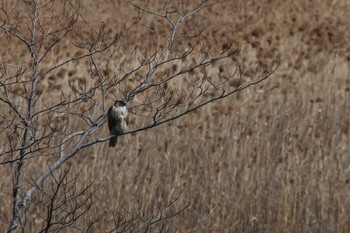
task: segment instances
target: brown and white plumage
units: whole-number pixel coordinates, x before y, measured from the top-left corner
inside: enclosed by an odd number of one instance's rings
[[[109,147],[112,147],[116,146],[117,142],[118,136],[123,133],[128,129],[128,111],[126,107],[126,103],[124,101],[116,100],[114,104],[109,109],[107,113],[109,130],[111,135],[113,135],[109,142]]]

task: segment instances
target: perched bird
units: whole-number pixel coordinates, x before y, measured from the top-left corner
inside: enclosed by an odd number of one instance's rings
[[[123,133],[128,129],[128,111],[126,107],[126,103],[124,101],[116,100],[114,104],[110,107],[107,113],[108,121],[108,125],[110,133],[110,135],[113,135],[109,142],[109,147],[113,147],[116,146],[117,142],[118,136]]]

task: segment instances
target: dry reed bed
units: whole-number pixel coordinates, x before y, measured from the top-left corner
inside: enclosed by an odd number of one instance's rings
[[[180,193],[180,198],[176,204],[179,208],[189,203],[189,209],[169,221],[171,232],[350,232],[350,225],[348,220],[350,181],[349,139],[350,135],[350,98],[348,33],[345,29],[350,25],[343,9],[348,9],[348,3],[339,1],[329,8],[330,1],[320,3],[297,1],[269,2],[237,1],[225,6],[226,11],[215,7],[211,13],[208,38],[216,43],[224,43],[223,39],[214,35],[221,35],[250,44],[262,56],[270,57],[278,56],[282,63],[277,73],[266,82],[229,98],[206,107],[181,119],[145,132],[121,138],[116,150],[107,148],[107,144],[100,144],[83,151],[68,163],[72,177],[79,173],[79,188],[94,180],[100,187],[94,198],[93,212],[83,220],[87,221],[97,216],[104,216],[95,230],[103,231],[112,228],[115,213],[125,208],[132,212],[137,211],[141,200],[145,213],[156,213],[156,202],[168,200]],[[33,206],[26,225],[32,232],[42,223],[38,217],[40,208]],[[1,168],[4,182],[0,184],[1,190],[8,188],[7,183],[11,180],[9,167]],[[1,200],[2,204],[1,211],[7,210],[10,190],[2,191]],[[43,169],[46,165],[44,158],[39,164]],[[218,10],[222,16],[219,21],[216,15]],[[135,125],[139,119],[133,119]],[[5,225],[1,221],[0,229]],[[105,8],[105,15],[110,15]],[[304,13],[308,8],[309,14]]]

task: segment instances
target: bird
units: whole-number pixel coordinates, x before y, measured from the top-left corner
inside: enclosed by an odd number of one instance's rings
[[[110,107],[107,113],[108,123],[108,125],[111,137],[109,143],[109,147],[115,147],[117,143],[117,140],[119,135],[124,133],[128,128],[128,110],[127,110],[125,101],[120,100],[116,100],[114,104]]]

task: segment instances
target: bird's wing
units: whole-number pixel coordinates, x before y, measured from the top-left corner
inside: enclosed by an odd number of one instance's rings
[[[114,107],[112,107],[108,110],[107,115],[108,119],[108,123],[109,131],[112,132],[112,130],[115,126],[117,123],[115,118],[112,113],[113,109],[112,108]]]

